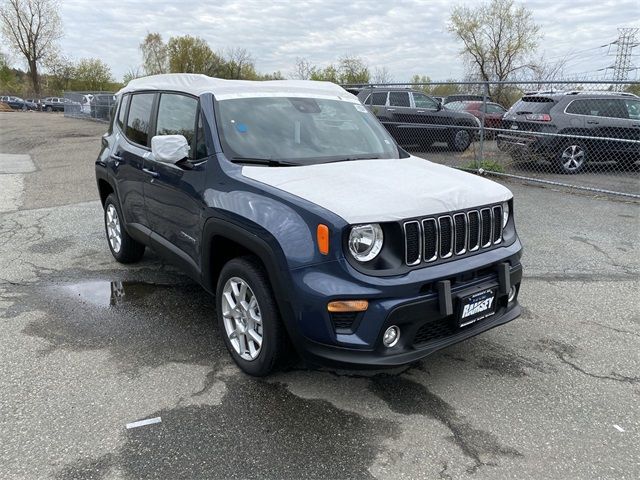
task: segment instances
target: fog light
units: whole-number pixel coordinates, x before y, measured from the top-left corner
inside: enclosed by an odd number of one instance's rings
[[[388,328],[385,332],[383,338],[383,343],[385,347],[391,348],[397,344],[400,337],[400,328],[394,325]]]
[[[514,286],[511,286],[511,287],[508,294],[508,301],[509,303],[513,301],[514,301],[515,298],[517,293],[517,288],[514,284]]]

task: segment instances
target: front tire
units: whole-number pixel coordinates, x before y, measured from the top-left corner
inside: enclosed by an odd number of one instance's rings
[[[472,135],[469,129],[461,129],[453,131],[450,138],[448,142],[449,148],[454,151],[461,152],[466,150],[470,145],[472,141]]]
[[[46,112],[52,112],[53,110],[54,109],[50,106],[46,106],[45,109]]]
[[[131,263],[135,263],[141,259],[145,250],[145,246],[132,238],[126,231],[122,220],[123,218],[118,200],[115,194],[112,193],[108,195],[104,205],[104,219],[108,245],[113,256],[118,262],[126,264]]]
[[[219,330],[232,357],[239,368],[249,375],[261,377],[270,374],[286,355],[286,336],[267,274],[258,260],[254,257],[240,257],[231,260],[223,267],[218,280],[216,295],[216,307]]]

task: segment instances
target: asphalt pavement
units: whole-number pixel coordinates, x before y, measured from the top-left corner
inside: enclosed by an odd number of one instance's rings
[[[507,478],[636,479],[640,477],[640,322],[638,295],[640,264],[640,204],[619,199],[507,182],[515,197],[516,223],[524,245],[525,276],[521,291],[523,317],[401,369],[382,372],[315,370],[299,363],[264,380],[243,375],[229,358],[214,320],[214,302],[208,294],[148,249],[141,263],[127,267],[116,263],[108,251],[92,169],[105,125],[43,113],[0,113],[0,476],[4,479],[281,478],[472,479]],[[156,422],[128,429],[128,423],[149,419]]]

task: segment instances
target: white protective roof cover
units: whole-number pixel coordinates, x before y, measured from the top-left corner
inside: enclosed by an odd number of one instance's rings
[[[328,82],[297,80],[252,81],[244,80],[228,80],[215,78],[200,74],[175,73],[177,74],[165,74],[142,77],[131,81],[116,94],[120,95],[124,93],[145,90],[169,90],[182,92],[198,96],[205,93],[212,93],[219,100],[234,98],[268,96],[298,96],[340,99],[358,104],[358,99],[353,95],[334,83]]]

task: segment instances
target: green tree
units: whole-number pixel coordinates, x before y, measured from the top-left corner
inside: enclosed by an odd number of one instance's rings
[[[179,37],[171,37],[167,44],[167,48],[169,67],[169,71],[173,73],[198,73],[213,76],[218,76],[222,70],[224,63],[221,57],[212,51],[206,41],[201,38],[188,35]]]
[[[365,84],[370,82],[370,71],[364,60],[356,56],[345,55],[339,59],[339,63],[338,70],[340,83],[345,84]]]
[[[432,81],[429,76],[416,74],[411,77],[410,83],[412,84],[412,88],[417,89],[415,90],[420,90],[427,94],[432,94],[432,86],[430,85]]]
[[[78,90],[99,91],[107,90],[113,82],[110,67],[99,59],[91,58],[80,60],[76,66],[74,78],[72,84],[74,89]]]
[[[71,81],[76,77],[76,70],[73,62],[63,55],[56,54],[48,57],[44,64],[45,67],[48,72],[46,79],[46,88],[51,91],[62,92],[69,89]]]
[[[24,56],[28,66],[29,74],[35,93],[40,94],[40,87],[38,67],[45,58],[55,52],[56,48],[55,42],[62,36],[62,30],[60,18],[58,14],[58,6],[55,0],[6,0],[0,8],[0,25],[2,33],[8,44],[12,49]]]
[[[143,59],[143,68],[147,75],[163,74],[168,72],[168,57],[167,46],[163,41],[161,35],[158,33],[148,33],[144,40],[139,46]]]
[[[452,10],[448,29],[463,43],[461,54],[468,63],[468,67],[472,76],[483,81],[506,81],[531,69],[535,63],[533,57],[540,39],[540,27],[533,22],[532,12],[523,6],[514,4],[514,0],[490,0],[472,7],[458,6]],[[491,84],[489,94],[500,102],[502,86]]]

